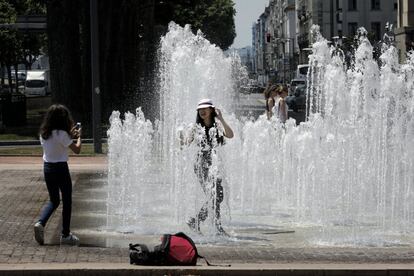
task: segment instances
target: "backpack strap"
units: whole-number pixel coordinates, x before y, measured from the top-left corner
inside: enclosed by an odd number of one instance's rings
[[[231,267],[231,264],[226,264],[220,265],[216,264],[212,264],[203,256],[197,254],[198,259],[199,258],[204,259],[204,260],[208,266],[212,266],[223,267]]]
[[[167,257],[169,250],[171,235],[167,234],[164,234],[162,238],[162,243],[154,247],[153,251],[149,253],[153,261],[154,265],[166,265]]]
[[[137,251],[137,247],[141,245],[139,244],[131,244],[130,242],[129,247],[130,248],[128,249],[133,250]]]
[[[170,244],[171,236],[170,234],[164,234],[162,238],[162,243],[159,245],[154,247],[154,252],[159,253],[167,253],[169,252],[169,248]]]

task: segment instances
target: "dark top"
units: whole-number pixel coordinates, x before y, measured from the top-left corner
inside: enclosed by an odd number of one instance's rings
[[[213,149],[215,146],[219,146],[224,144],[224,136],[219,134],[219,133],[216,122],[210,127],[203,126],[205,130],[205,134],[202,140],[198,142],[198,146],[200,147],[200,153],[198,156],[198,161],[203,163],[203,166],[210,166],[212,162],[211,154],[212,154]],[[213,127],[214,129],[215,135],[213,136],[210,135],[210,131]]]

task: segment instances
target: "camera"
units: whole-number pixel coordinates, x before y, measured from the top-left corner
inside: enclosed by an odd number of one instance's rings
[[[81,127],[81,123],[79,122],[77,122],[75,126],[75,129],[80,129]]]

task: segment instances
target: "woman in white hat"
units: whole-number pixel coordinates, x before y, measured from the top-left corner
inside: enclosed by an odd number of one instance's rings
[[[218,175],[214,175],[210,170],[213,161],[212,156],[215,152],[216,148],[224,143],[224,137],[231,138],[235,135],[224,119],[220,110],[214,106],[211,99],[204,99],[198,102],[196,123],[201,131],[200,136],[197,140],[197,143],[200,149],[194,169],[203,190],[207,197],[207,199],[195,218],[192,218],[187,222],[191,229],[200,233],[200,222],[207,220],[209,207],[214,210],[215,215],[214,222],[218,235],[226,235],[226,234],[222,227],[220,217],[220,205],[223,200],[224,195],[223,192],[222,180]],[[195,138],[192,134],[191,141]]]

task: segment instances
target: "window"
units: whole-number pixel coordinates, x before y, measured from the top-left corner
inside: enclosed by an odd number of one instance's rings
[[[358,26],[356,22],[352,22],[348,23],[348,30],[349,34],[353,36],[356,35]]]
[[[356,11],[357,9],[357,0],[348,0],[348,10],[351,11]]]
[[[300,74],[305,75],[307,75],[307,72],[309,67],[300,67],[302,68],[298,68]]]
[[[371,10],[380,10],[380,0],[371,0]]]
[[[26,82],[26,87],[31,88],[42,88],[46,86],[46,85],[45,81],[41,80],[29,80],[27,81]]]
[[[372,22],[371,25],[371,30],[374,35],[374,39],[377,41],[379,41],[381,38],[381,23],[379,22]]]

